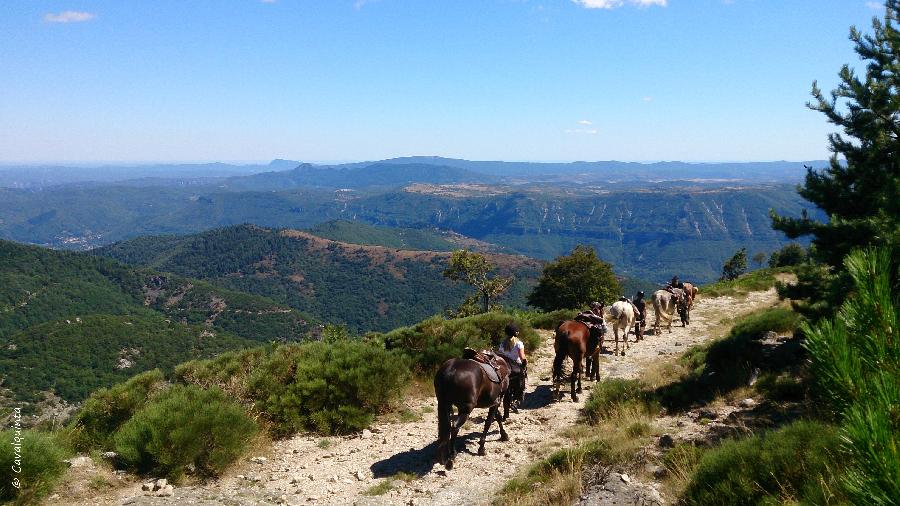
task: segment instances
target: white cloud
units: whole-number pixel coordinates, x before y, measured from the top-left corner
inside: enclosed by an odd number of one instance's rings
[[[655,5],[665,7],[667,4],[668,0],[571,0],[575,3],[585,8],[592,9],[612,9],[620,7],[626,4],[642,7],[647,7]]]
[[[865,3],[867,7],[874,10],[880,10],[884,9],[884,3],[880,2],[873,1],[869,1]]]
[[[581,120],[577,122],[579,123],[577,124],[588,126],[593,124],[592,121],[588,120]]]
[[[277,2],[277,0],[260,0],[261,4],[262,3],[272,4]]]
[[[594,135],[598,134],[598,130],[596,129],[582,129],[578,128],[580,129],[566,129],[564,132],[567,134],[581,134]]]
[[[355,0],[353,7],[357,10],[361,9],[361,8],[367,4],[374,2],[378,0]]]
[[[49,13],[44,16],[44,21],[50,23],[61,23],[84,22],[94,19],[97,15],[87,12],[69,11],[65,11],[57,14],[53,13]]]
[[[653,101],[653,97],[651,96],[645,96],[641,99],[645,102],[649,102]]]

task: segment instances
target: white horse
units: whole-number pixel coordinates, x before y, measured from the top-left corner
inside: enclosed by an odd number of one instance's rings
[[[665,290],[658,290],[653,293],[652,301],[656,316],[654,326],[654,335],[659,335],[661,327],[659,323],[662,318],[667,325],[668,330],[671,334],[671,327],[677,308],[678,302],[676,297],[671,293]]]
[[[626,301],[617,301],[610,306],[604,314],[605,320],[613,325],[615,340],[615,348],[614,355],[619,355],[619,331],[623,329],[623,349],[621,355],[625,356],[625,349],[629,349],[628,338],[629,330],[633,329],[635,318],[635,313],[633,305]]]

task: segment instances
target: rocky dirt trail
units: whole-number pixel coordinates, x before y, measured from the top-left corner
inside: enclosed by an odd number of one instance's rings
[[[590,388],[590,382],[585,382],[586,391],[575,404],[566,395],[560,403],[552,400],[550,374],[553,355],[553,332],[542,331],[543,344],[530,359],[529,383],[524,408],[505,423],[511,439],[507,443],[500,442],[496,424],[488,435],[485,458],[476,455],[478,440],[487,410],[476,410],[470,423],[461,430],[460,437],[465,444],[450,472],[432,463],[437,432],[436,403],[431,397],[407,406],[421,419],[404,423],[379,423],[359,436],[326,438],[302,434],[274,443],[267,453],[253,455],[236,465],[229,475],[213,482],[176,487],[171,496],[159,497],[153,492],[142,491],[140,482],[127,483],[100,496],[75,498],[63,491],[51,496],[50,503],[85,504],[340,504],[380,505],[385,504],[486,504],[506,481],[520,470],[558,448],[572,443],[559,432],[575,423]],[[777,299],[774,289],[737,298],[700,299],[692,312],[692,322],[688,328],[673,325],[671,333],[663,330],[660,336],[649,335],[641,343],[633,343],[625,357],[603,356],[600,374],[605,377],[634,378],[649,364],[681,354],[690,346],[717,336],[722,318],[737,316],[774,303]],[[366,495],[379,485],[387,491],[379,495]]]

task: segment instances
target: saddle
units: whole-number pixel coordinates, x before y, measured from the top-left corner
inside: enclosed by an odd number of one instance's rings
[[[665,290],[674,295],[678,304],[683,304],[684,300],[685,293],[682,289],[668,285]]]
[[[493,351],[487,350],[478,351],[467,347],[463,352],[463,358],[479,363],[487,375],[491,382],[501,384],[508,382],[509,368],[507,368],[501,375],[500,364],[504,359],[496,355]]]

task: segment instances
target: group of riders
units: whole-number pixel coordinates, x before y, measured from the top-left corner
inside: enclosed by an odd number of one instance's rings
[[[516,324],[511,323],[505,327],[505,337],[498,346],[496,353],[505,359],[510,368],[509,383],[511,398],[511,408],[514,412],[518,412],[518,407],[524,400],[525,383],[527,376],[527,360],[524,343],[518,337],[520,330]],[[600,339],[606,334],[607,328],[603,313],[604,303],[597,301],[591,303],[588,310],[580,312],[574,319],[583,323],[590,329],[593,337]],[[638,291],[632,299],[622,296],[617,300],[630,303],[634,309],[635,319],[634,327],[636,335],[642,336],[647,321],[645,295],[644,291]],[[684,296],[684,284],[674,275],[672,280],[667,283],[663,289],[670,292],[679,299]]]
[[[490,427],[495,419],[500,426],[501,441],[509,440],[502,423],[509,415],[510,410],[517,413],[524,399],[528,362],[524,344],[518,337],[520,330],[516,324],[511,323],[505,327],[505,336],[496,350],[478,351],[467,347],[461,359],[453,358],[447,360],[435,374],[435,392],[438,402],[438,428],[437,461],[451,469],[456,452],[456,437],[474,407],[489,408],[488,416],[480,439],[478,454],[485,455],[485,438]],[[595,341],[599,343],[606,331],[602,302],[593,302],[588,311],[579,313],[576,320],[584,323],[590,330],[591,338],[600,338]],[[643,292],[638,292],[633,299],[619,298],[633,305],[635,317],[635,332],[640,336],[647,320],[646,305]],[[681,306],[686,287],[675,276],[666,287]],[[572,397],[576,400],[575,378],[577,374],[572,374]],[[460,412],[454,422],[452,415],[454,405]],[[554,375],[556,375],[557,359],[564,356],[557,351],[557,358],[554,363]],[[581,329],[582,348],[588,338]],[[572,358],[579,363],[582,355],[578,354]],[[577,392],[582,391],[579,378]],[[503,414],[499,413],[502,402]],[[557,341],[560,332],[557,328]]]

